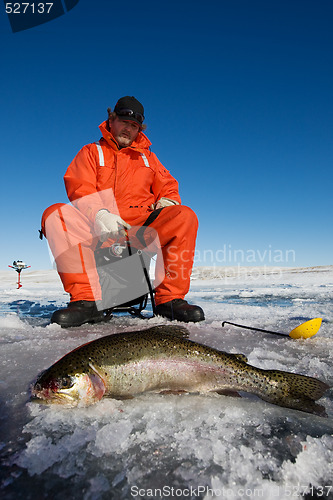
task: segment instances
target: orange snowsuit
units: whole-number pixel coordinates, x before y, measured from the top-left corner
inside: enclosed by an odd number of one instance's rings
[[[102,209],[107,209],[111,213],[119,214],[122,219],[132,226],[142,226],[152,211],[151,206],[157,203],[162,197],[174,200],[177,204],[163,208],[149,227],[157,231],[163,255],[163,262],[157,262],[156,269],[158,274],[163,266],[164,279],[155,289],[155,300],[157,305],[177,298],[184,298],[189,289],[198,223],[196,215],[190,208],[181,205],[177,182],[163,166],[149,148],[151,144],[143,132],[139,132],[136,140],[128,147],[120,149],[104,121],[99,127],[103,137],[96,143],[88,144],[81,149],[67,169],[64,178],[67,193],[72,205],[56,204],[45,210],[42,217],[42,230],[47,239],[55,259],[65,291],[69,293],[72,302],[80,300],[101,300],[101,292],[94,257],[94,252],[98,240],[94,236],[93,229],[97,212]]]

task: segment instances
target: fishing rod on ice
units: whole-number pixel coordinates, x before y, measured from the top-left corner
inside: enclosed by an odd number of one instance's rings
[[[314,318],[303,323],[295,328],[289,333],[285,333],[267,330],[259,328],[242,325],[226,321],[222,322],[222,328],[226,324],[247,329],[261,332],[268,333],[285,337],[288,336],[294,339],[305,338],[309,338],[315,335],[318,331],[320,327],[322,322],[322,318]]]

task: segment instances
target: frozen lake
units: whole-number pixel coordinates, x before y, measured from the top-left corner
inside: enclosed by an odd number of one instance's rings
[[[29,386],[39,373],[75,347],[110,333],[136,330],[168,322],[158,318],[141,320],[120,315],[107,323],[70,329],[48,324],[52,311],[68,302],[56,271],[28,271],[22,272],[23,287],[17,291],[15,271],[1,271],[0,330],[1,356],[0,370],[1,424],[0,436],[1,478],[0,498],[5,499],[113,499],[184,498],[208,500],[215,498],[239,499],[244,498],[283,499],[333,498],[333,393],[331,388],[319,402],[326,407],[327,418],[275,406],[248,395],[238,398],[215,395],[143,395],[128,401],[103,400],[90,408],[65,409],[29,403]],[[206,321],[188,326],[191,339],[228,352],[244,353],[252,365],[267,369],[278,369],[313,376],[333,385],[333,309],[332,305],[333,266],[301,269],[213,268],[195,268],[188,300],[201,306],[206,313]],[[295,340],[233,327],[220,327],[223,320],[287,333],[303,321],[322,316],[323,322],[318,334],[309,339]]]

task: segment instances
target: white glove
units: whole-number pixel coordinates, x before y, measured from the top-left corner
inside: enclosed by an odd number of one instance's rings
[[[176,201],[168,198],[162,197],[156,204],[151,206],[152,210],[156,210],[157,209],[180,204]]]
[[[107,209],[102,209],[97,212],[95,219],[95,231],[99,238],[101,242],[105,242],[109,237],[113,238],[117,238],[121,233],[124,228],[129,229],[132,227],[124,221],[119,215],[111,214]]]

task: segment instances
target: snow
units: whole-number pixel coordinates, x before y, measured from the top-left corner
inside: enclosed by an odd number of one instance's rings
[[[0,367],[0,396],[1,400],[0,429],[1,480],[0,494],[2,499],[64,499],[199,498],[203,500],[253,498],[274,499],[333,498],[332,480],[333,474],[333,396],[331,388],[319,402],[325,406],[328,419],[268,404],[249,394],[239,398],[215,395],[143,395],[131,400],[121,401],[105,399],[87,408],[64,409],[29,403],[29,387],[38,374],[75,347],[107,334],[146,328],[167,321],[155,318],[140,320],[124,315],[112,319],[109,323],[66,329],[48,323],[53,311],[68,301],[55,270],[24,271],[21,276],[23,288],[16,289],[16,273],[1,270],[0,333],[1,354]],[[333,266],[312,268],[195,268],[188,300],[203,307],[207,318],[203,323],[188,325],[190,338],[229,352],[246,354],[251,364],[268,369],[280,369],[317,377],[333,386],[333,310],[332,306]],[[246,330],[229,325],[222,328],[222,320],[287,333],[302,322],[315,317],[323,317],[323,323],[318,333],[310,339],[299,340]]]

